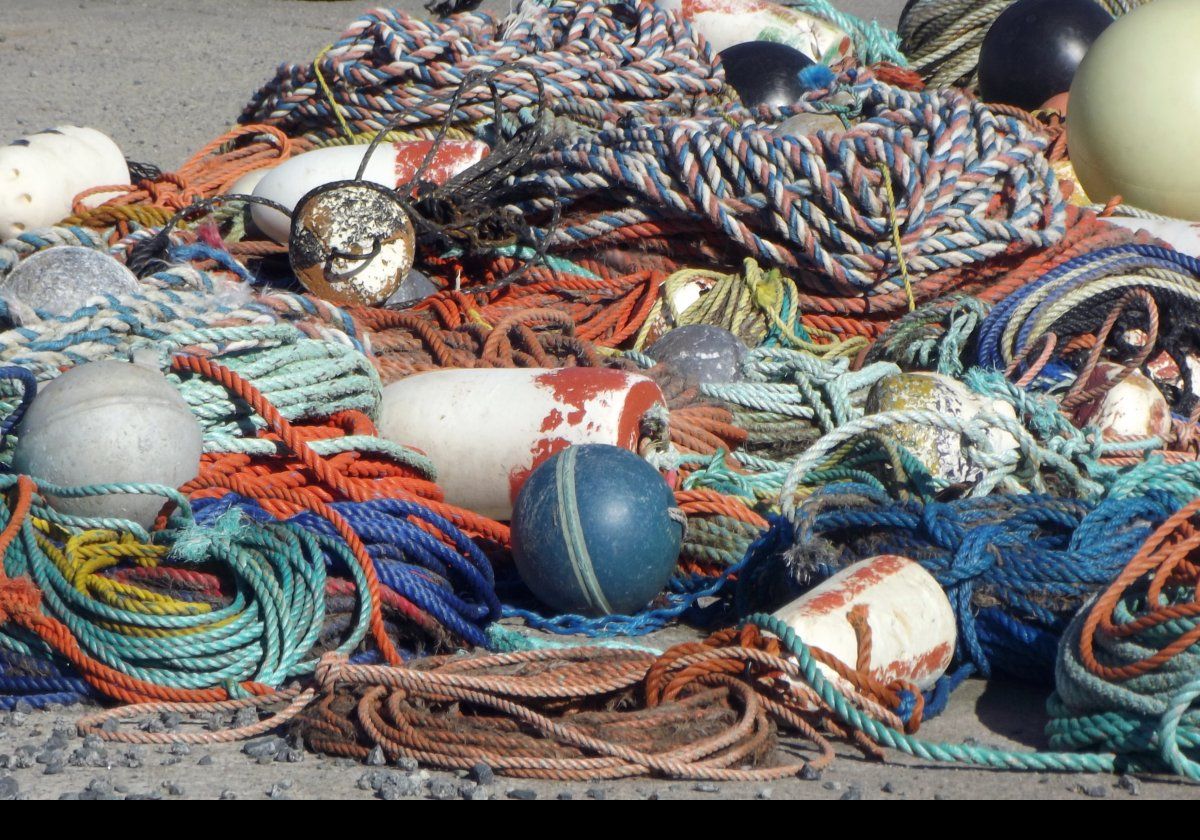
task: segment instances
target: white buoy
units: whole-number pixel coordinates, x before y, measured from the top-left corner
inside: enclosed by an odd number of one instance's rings
[[[1172,246],[1175,250],[1193,257],[1200,258],[1200,223],[1180,219],[1166,218],[1100,217],[1104,222],[1133,231],[1144,231]]]
[[[827,56],[842,58],[852,53],[852,41],[844,32],[832,24],[815,16],[765,0],[665,0],[666,9],[680,13],[705,39],[716,54],[731,46],[752,41],[774,41],[793,47],[815,62],[820,62]]]
[[[139,281],[127,267],[111,256],[99,250],[78,246],[57,246],[33,253],[17,264],[9,274],[0,279],[0,298],[18,301],[28,307],[55,315],[70,315],[98,294],[125,295],[138,291]]]
[[[74,367],[41,388],[18,428],[13,464],[14,470],[65,487],[99,484],[146,483],[178,487],[198,475],[203,436],[201,427],[180,394],[159,371],[136,364],[113,361],[97,361]],[[74,499],[49,496],[48,501],[57,510],[75,516],[124,518],[149,528],[167,499],[161,496],[123,494]]]
[[[1162,393],[1149,378],[1137,371],[1132,372],[1102,395],[1076,408],[1074,419],[1079,426],[1092,425],[1098,427],[1105,439],[1158,437],[1166,439],[1172,431],[1170,407]],[[1123,366],[1103,361],[1095,366],[1086,386],[1088,390],[1111,380],[1123,370]]]
[[[604,443],[636,451],[643,433],[643,418],[654,406],[666,406],[663,394],[653,381],[641,375],[611,369],[574,367],[561,369],[452,369],[417,374],[388,385],[383,392],[378,425],[379,434],[386,439],[422,450],[433,462],[448,501],[494,519],[508,520],[519,490],[532,470],[552,455],[573,444]]]
[[[321,185],[354,178],[368,147],[361,144],[316,149],[296,156],[267,171],[253,189],[253,195],[273,201],[293,211],[300,199]],[[370,159],[362,179],[392,189],[408,182],[416,173],[432,145],[430,140],[379,144]],[[443,183],[483,159],[490,150],[487,144],[477,141],[444,140],[424,176],[427,181]],[[292,220],[279,211],[256,204],[251,211],[254,222],[265,234],[278,243],[287,243]]]
[[[41,133],[26,136],[0,149],[0,239],[8,239],[30,230],[52,225],[71,215],[73,201],[78,194],[98,186],[129,184],[129,171],[121,151],[111,139],[96,130],[71,126],[61,126]],[[103,203],[111,195],[99,194],[84,200],[85,206],[93,207]]]
[[[902,556],[881,555],[852,564],[775,613],[775,617],[789,625],[808,646],[823,650],[853,670],[857,668],[858,636],[850,615],[857,610],[871,633],[869,674],[879,682],[910,681],[923,690],[933,686],[950,665],[956,644],[956,622],[952,607],[940,584],[920,565]],[[820,665],[827,675],[834,676],[833,669]]]
[[[890,375],[877,382],[867,396],[866,414],[908,410],[931,410],[966,422],[985,412],[1001,417],[1015,419],[1015,409],[1006,402],[987,399],[971,391],[963,384],[947,376],[925,372],[907,372]],[[881,431],[905,447],[935,476],[952,483],[974,482],[980,478],[981,470],[973,465],[963,451],[963,436],[958,432],[939,425],[902,422]],[[1016,450],[1017,443],[1010,433],[997,426],[990,426],[984,436],[995,453]]]

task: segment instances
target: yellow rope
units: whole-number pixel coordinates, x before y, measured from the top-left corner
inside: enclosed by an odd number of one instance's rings
[[[340,125],[348,140],[352,143],[359,143],[360,139],[351,129],[343,114],[343,110],[341,106],[336,100],[320,69],[319,64],[326,54],[335,46],[331,43],[320,51],[313,63],[313,69],[318,82]]]
[[[881,162],[875,166],[882,174],[885,187],[889,210],[889,219],[892,232],[892,237],[902,275],[909,311],[915,310],[916,304],[906,259],[904,255],[893,186],[890,172],[885,163]]]

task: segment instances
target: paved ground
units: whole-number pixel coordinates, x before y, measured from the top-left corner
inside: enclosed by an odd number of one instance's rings
[[[233,122],[243,104],[280,62],[310,59],[367,5],[360,2],[299,2],[283,0],[0,0],[0,136],[9,137],[63,122],[96,126],[114,136],[131,157],[173,167]],[[215,797],[227,791],[243,799],[271,796],[369,798],[378,795],[363,778],[368,769],[307,755],[298,763],[255,761],[236,746],[184,751],[154,748],[86,750],[70,760],[82,743],[73,734],[74,711],[0,715],[0,799],[15,792],[35,799],[75,795]],[[987,797],[1016,799],[1132,796],[1195,798],[1198,789],[1171,780],[1124,784],[1113,778],[1013,774],[915,765],[900,758],[890,765],[869,764],[848,753],[818,780],[750,785],[723,785],[717,790],[692,784],[644,781],[587,785],[546,785],[498,781],[487,792],[502,799],[513,791],[534,791],[540,798],[601,792],[608,798],[854,798]],[[1044,693],[1019,686],[975,683],[960,688],[945,716],[928,724],[921,733],[932,739],[977,741],[1016,748],[1041,746]],[[902,0],[843,0],[843,9],[895,26]],[[488,0],[484,9],[503,9],[508,0]],[[428,795],[428,783],[418,774],[418,795]],[[431,781],[455,781],[452,775],[432,774]]]

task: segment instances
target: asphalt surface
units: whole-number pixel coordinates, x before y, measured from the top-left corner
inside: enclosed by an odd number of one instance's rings
[[[0,0],[0,135],[8,138],[63,122],[93,126],[111,134],[131,158],[171,168],[233,124],[244,103],[282,62],[310,60],[367,6],[360,2],[297,2],[293,0]],[[239,745],[184,749],[108,746],[91,750],[72,734],[75,709],[0,716],[0,798],[13,793],[23,798],[226,797],[249,798],[379,798],[369,768],[307,754],[296,763],[249,757]],[[381,768],[404,778],[389,790],[499,798],[622,798],[757,799],[988,798],[1019,799],[1164,797],[1195,798],[1198,788],[1173,780],[1130,781],[1109,777],[1011,773],[924,765],[894,754],[885,765],[869,763],[848,750],[819,780],[714,786],[647,780],[580,785],[499,780],[479,792],[453,775]],[[935,740],[976,742],[1016,749],[1041,748],[1046,690],[1011,684],[970,682],[957,691],[946,714],[923,727],[921,735]],[[842,9],[895,26],[903,0],[841,0]],[[507,11],[507,2],[488,1],[483,10]],[[682,631],[673,631],[661,643],[677,640]],[[401,4],[419,13],[417,3]]]

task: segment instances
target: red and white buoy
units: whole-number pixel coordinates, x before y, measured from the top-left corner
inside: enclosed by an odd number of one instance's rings
[[[705,39],[716,54],[731,46],[752,41],[773,41],[793,47],[815,62],[821,62],[827,55],[836,60],[852,54],[852,40],[841,30],[824,19],[765,0],[665,0],[666,9],[680,13]]]
[[[1137,371],[1133,371],[1099,397],[1085,403],[1075,410],[1074,419],[1079,426],[1092,425],[1098,427],[1105,439],[1168,437],[1173,429],[1169,404],[1150,378]],[[1120,365],[1104,361],[1096,365],[1088,379],[1087,388],[1093,388],[1112,380],[1125,368]]]
[[[776,612],[775,617],[788,624],[808,646],[821,649],[853,670],[857,667],[859,635],[852,620],[852,612],[860,615],[871,633],[870,660],[867,669],[871,677],[885,684],[897,680],[910,681],[923,690],[933,686],[950,665],[956,642],[956,624],[953,609],[941,586],[925,569],[912,560],[894,555],[880,555],[851,565]],[[832,679],[837,675],[823,664],[821,669]]]
[[[273,201],[293,211],[301,198],[320,185],[354,179],[368,147],[360,144],[316,149],[290,159],[268,171],[253,187],[253,195]],[[409,182],[417,172],[432,147],[432,141],[422,140],[380,144],[372,154],[362,179],[393,189]],[[481,141],[443,140],[423,176],[424,180],[441,184],[483,159],[491,148]],[[279,243],[288,242],[292,219],[278,211],[262,205],[254,205],[251,212],[254,223],[269,237]]]
[[[575,367],[560,369],[452,369],[416,374],[385,387],[377,425],[381,437],[422,450],[437,468],[437,479],[450,502],[494,519],[509,520],[516,496],[530,473],[549,457],[573,444],[602,443],[637,451],[643,435],[645,417],[655,406],[665,407],[664,395],[653,381],[641,375],[612,369]]]

